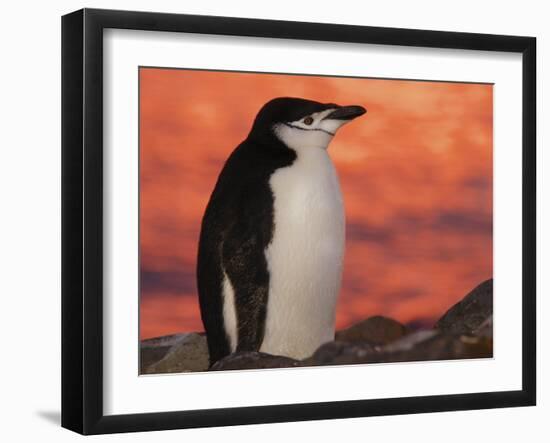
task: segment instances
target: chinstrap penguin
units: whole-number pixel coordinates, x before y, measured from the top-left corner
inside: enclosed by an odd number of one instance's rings
[[[257,115],[247,138],[232,152],[221,171],[202,220],[197,266],[197,278],[201,315],[206,332],[211,365],[234,351],[258,351],[300,359],[308,357],[323,343],[334,339],[335,307],[340,288],[345,238],[345,220],[343,203],[336,171],[327,152],[328,145],[341,126],[366,112],[362,106],[342,106],[286,97],[274,99],[264,105]]]

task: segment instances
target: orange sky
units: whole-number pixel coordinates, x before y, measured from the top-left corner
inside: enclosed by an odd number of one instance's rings
[[[201,216],[226,157],[247,135],[257,111],[266,101],[279,96],[292,96],[345,105],[356,104],[366,106],[368,113],[339,131],[328,150],[339,174],[346,209],[347,231],[343,281],[337,312],[337,328],[344,327],[371,315],[386,315],[403,322],[431,323],[482,280],[492,277],[492,85],[259,74],[140,68],[140,142],[141,264],[140,337],[145,338],[178,332],[202,330],[195,285],[195,263]]]

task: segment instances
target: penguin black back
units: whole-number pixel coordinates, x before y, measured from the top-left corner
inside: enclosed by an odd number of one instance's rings
[[[242,307],[235,314],[240,318],[246,318],[251,327],[243,327],[238,330],[237,350],[259,350],[263,336],[269,276],[264,251],[271,240],[273,229],[273,196],[269,184],[269,179],[274,170],[293,164],[296,154],[270,134],[259,131],[260,126],[255,126],[249,137],[236,148],[225,163],[211,196],[202,221],[197,267],[197,279],[202,320],[206,331],[211,365],[232,351],[224,325],[223,288],[224,273],[231,279],[235,292],[235,304]],[[238,303],[244,297],[246,303]]]

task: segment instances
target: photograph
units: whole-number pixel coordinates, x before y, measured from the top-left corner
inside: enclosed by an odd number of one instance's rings
[[[169,66],[139,66],[139,311],[139,374],[148,375],[231,370],[296,369],[307,367],[493,358],[493,83],[485,83],[319,75],[174,68]]]

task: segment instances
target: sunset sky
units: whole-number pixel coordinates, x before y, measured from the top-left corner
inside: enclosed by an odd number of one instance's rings
[[[417,322],[428,326],[481,281],[492,277],[492,120],[493,98],[491,85],[242,73],[146,68],[140,68],[140,242],[141,254],[140,335],[141,339],[173,333],[203,330],[199,312],[195,278],[195,266],[201,218],[218,175],[228,155],[247,135],[257,111],[266,101],[279,96],[292,96],[345,105],[363,105],[369,113],[340,130],[328,149],[339,175],[346,211],[346,247],[343,278],[337,313],[337,328],[345,327],[371,315],[385,315],[405,323]]]

